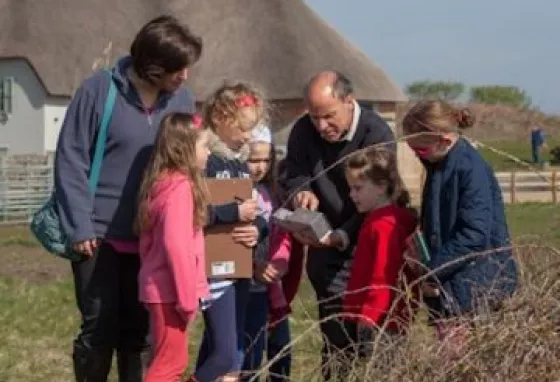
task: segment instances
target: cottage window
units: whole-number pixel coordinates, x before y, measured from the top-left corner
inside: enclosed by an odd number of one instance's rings
[[[5,77],[0,80],[0,112],[7,114],[11,114],[13,105],[13,78],[9,77]]]

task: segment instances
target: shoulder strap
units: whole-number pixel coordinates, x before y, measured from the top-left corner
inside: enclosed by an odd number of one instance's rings
[[[108,126],[112,116],[112,113],[115,102],[117,91],[111,73],[109,73],[110,78],[108,94],[107,95],[102,118],[99,129],[95,149],[94,156],[90,170],[90,173],[88,181],[88,186],[91,193],[94,193],[98,184],[101,166],[105,150]]]

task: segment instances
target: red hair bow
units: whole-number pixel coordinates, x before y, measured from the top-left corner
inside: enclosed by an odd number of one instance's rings
[[[236,105],[239,107],[248,107],[256,105],[257,101],[256,101],[255,97],[254,97],[250,95],[243,95],[236,100]]]
[[[192,119],[192,123],[195,129],[199,129],[201,127],[202,123],[202,118],[198,115],[193,115]]]

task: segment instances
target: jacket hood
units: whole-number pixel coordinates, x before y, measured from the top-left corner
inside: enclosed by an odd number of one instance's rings
[[[418,219],[415,212],[409,208],[398,207],[393,204],[378,209],[373,211],[368,215],[367,219],[371,219],[378,218],[383,220],[391,224],[395,225],[397,224],[403,229],[407,236],[413,233],[416,228],[418,223]]]
[[[133,104],[140,108],[143,108],[143,104],[139,97],[138,93],[128,77],[127,74],[128,69],[132,66],[132,60],[129,55],[118,60],[114,67],[112,68],[111,73],[116,86],[124,97],[132,104]],[[157,102],[158,105],[163,104],[172,97],[173,93],[160,92]]]
[[[244,163],[248,159],[250,152],[250,148],[248,144],[244,145],[239,151],[235,151],[231,149],[212,131],[208,129],[209,137],[209,148],[211,153],[219,157],[229,160],[238,160]]]

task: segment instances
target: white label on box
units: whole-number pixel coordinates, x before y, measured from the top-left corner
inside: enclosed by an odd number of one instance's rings
[[[231,275],[235,273],[235,262],[233,261],[226,261],[222,262],[213,262],[211,266],[211,270],[212,276],[220,276]]]

